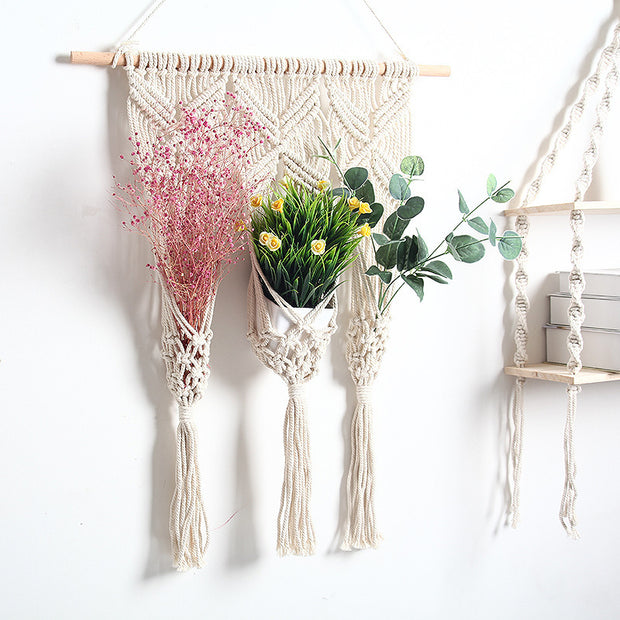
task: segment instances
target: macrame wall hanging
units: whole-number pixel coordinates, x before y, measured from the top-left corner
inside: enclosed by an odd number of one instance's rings
[[[511,504],[512,526],[516,527],[520,518],[520,486],[524,416],[523,392],[526,378],[567,383],[568,408],[564,434],[565,480],[559,516],[563,526],[570,538],[578,538],[575,504],[577,495],[575,482],[576,474],[574,436],[577,396],[584,384],[620,380],[620,373],[582,367],[581,355],[583,347],[582,327],[585,317],[582,296],[585,286],[582,264],[584,250],[582,241],[585,213],[620,213],[620,203],[589,201],[584,200],[598,156],[604,126],[618,82],[618,63],[620,59],[620,22],[612,26],[611,42],[602,50],[594,72],[584,81],[579,99],[571,108],[568,119],[553,141],[549,152],[543,159],[536,178],[532,181],[519,208],[506,210],[506,215],[516,215],[516,231],[522,236],[523,246],[515,275],[516,295],[515,302],[516,324],[515,336],[516,350],[514,358],[515,366],[505,368],[506,373],[517,377],[512,412],[513,421],[512,458],[513,479]],[[568,312],[569,335],[566,341],[570,359],[565,367],[555,364],[527,364],[528,329],[527,316],[530,304],[527,294],[528,277],[527,272],[528,253],[527,240],[530,226],[529,215],[568,212],[572,237],[572,245],[570,255],[572,267],[569,278],[570,304]],[[574,201],[570,203],[537,206],[532,204],[546,175],[552,170],[559,154],[599,88],[603,88],[596,109],[596,116],[583,159],[583,167],[577,180]]]
[[[232,92],[240,104],[249,108],[258,122],[264,126],[265,141],[251,152],[251,176],[271,180],[285,175],[304,186],[315,187],[331,173],[327,163],[312,156],[320,152],[319,138],[333,146],[339,139],[338,159],[343,169],[363,163],[375,178],[378,198],[385,206],[391,174],[405,154],[410,153],[410,107],[412,82],[417,75],[449,76],[449,67],[438,65],[417,65],[406,59],[382,63],[358,60],[326,60],[295,58],[268,58],[153,52],[135,49],[126,42],[113,53],[71,52],[72,63],[125,67],[129,85],[127,106],[130,130],[144,145],[150,145],[177,120],[180,102],[190,108],[199,108]],[[263,286],[269,287],[254,259],[248,298],[249,339],[260,360],[280,375],[289,387],[289,401],[285,422],[285,473],[278,527],[278,552],[307,555],[314,551],[314,537],[310,512],[310,458],[302,386],[316,371],[318,362],[336,326],[337,303],[333,294],[320,307],[332,313],[325,327],[312,325],[317,313],[302,317],[284,303],[278,302],[294,327],[284,335],[275,329],[264,306]],[[375,520],[372,433],[371,386],[378,371],[387,338],[388,316],[376,317],[375,304],[377,279],[365,277],[363,264],[371,258],[362,252],[349,275],[352,289],[350,300],[351,317],[347,334],[346,359],[356,388],[357,400],[351,426],[351,456],[347,485],[347,517],[342,549],[375,547],[380,539]],[[159,2],[127,38],[132,38],[164,2]],[[179,536],[172,523],[185,517],[170,519],[173,542]],[[165,317],[174,310],[164,303]],[[171,356],[163,351],[168,364]]]

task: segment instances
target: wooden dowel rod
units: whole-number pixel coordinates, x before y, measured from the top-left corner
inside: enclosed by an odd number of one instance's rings
[[[102,52],[70,51],[70,59],[72,64],[77,64],[101,66],[109,66],[113,63],[114,52]],[[451,70],[450,66],[444,65],[418,65],[419,75],[427,77],[446,77],[450,76]],[[121,53],[118,64],[120,66],[125,66],[125,56]],[[379,63],[380,69],[380,74],[384,74],[386,67],[385,63]],[[139,53],[133,57],[133,63],[136,67],[139,60]],[[321,73],[325,73],[326,69],[324,62]]]

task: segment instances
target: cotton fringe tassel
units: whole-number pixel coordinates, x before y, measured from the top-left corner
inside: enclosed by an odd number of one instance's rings
[[[347,493],[348,515],[344,539],[341,548],[345,550],[371,548],[376,548],[383,537],[377,531],[375,514],[374,495],[375,486],[374,467],[373,434],[372,424],[373,412],[370,400],[371,387],[366,385],[357,385],[356,390],[357,403],[353,414],[351,426],[351,455],[347,483]]]
[[[316,541],[310,513],[311,489],[310,446],[303,386],[299,384],[288,385],[289,396],[284,423],[284,475],[278,521],[277,551],[280,556],[291,554],[306,556],[314,553]]]
[[[515,392],[512,411],[513,427],[512,447],[511,454],[512,455],[513,481],[510,510],[511,516],[511,526],[516,529],[520,521],[520,485],[522,466],[522,446],[524,423],[523,398],[525,379],[521,377],[516,379],[515,388]]]
[[[170,532],[172,545],[174,564],[180,571],[203,567],[205,553],[208,546],[209,538],[206,513],[202,499],[198,455],[197,434],[192,418],[191,409],[179,405],[179,422],[177,428],[175,480],[175,488],[170,511]]]
[[[202,567],[209,539],[206,514],[202,497],[198,453],[197,433],[192,416],[193,406],[203,395],[210,372],[208,363],[211,341],[213,334],[210,328],[215,302],[215,296],[208,304],[201,329],[196,331],[182,315],[173,297],[162,283],[162,357],[165,363],[168,388],[175,398],[178,408],[179,419],[176,434],[175,488],[171,504],[169,525],[174,566],[180,571]]]
[[[574,434],[577,400],[577,396],[581,390],[580,386],[571,385],[567,388],[568,400],[568,410],[564,433],[565,475],[565,481],[564,488],[559,516],[561,522],[569,537],[575,540],[580,538],[577,528],[577,523],[575,509],[577,496],[576,483],[576,468],[574,448]]]

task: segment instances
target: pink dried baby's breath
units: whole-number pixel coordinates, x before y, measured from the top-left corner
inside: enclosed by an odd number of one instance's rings
[[[209,108],[195,109],[180,105],[180,120],[163,135],[151,149],[145,149],[137,139],[133,140],[132,162],[134,182],[126,185],[116,184],[121,193],[118,198],[131,217],[123,225],[142,234],[152,243],[156,268],[175,299],[186,320],[197,329],[202,325],[206,309],[228,267],[241,259],[240,251],[246,240],[245,230],[250,225],[247,207],[257,184],[249,179],[244,166],[250,153],[261,141],[262,126],[253,119],[250,112],[236,104],[234,97],[228,93],[226,98]]]

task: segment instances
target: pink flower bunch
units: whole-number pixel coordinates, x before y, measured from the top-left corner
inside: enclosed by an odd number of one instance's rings
[[[135,180],[127,185],[116,184],[119,193],[115,193],[131,218],[122,225],[144,235],[152,245],[155,261],[150,267],[158,271],[165,285],[174,297],[183,315],[192,326],[199,329],[204,317],[207,305],[230,266],[239,260],[247,238],[246,230],[250,225],[247,207],[258,182],[247,175],[250,151],[264,141],[260,138],[266,128],[256,121],[249,109],[238,104],[233,94],[227,93],[225,99],[217,101],[210,108],[194,109],[180,104],[180,119],[150,148],[143,148],[137,138],[131,139],[134,148],[130,162]]]

